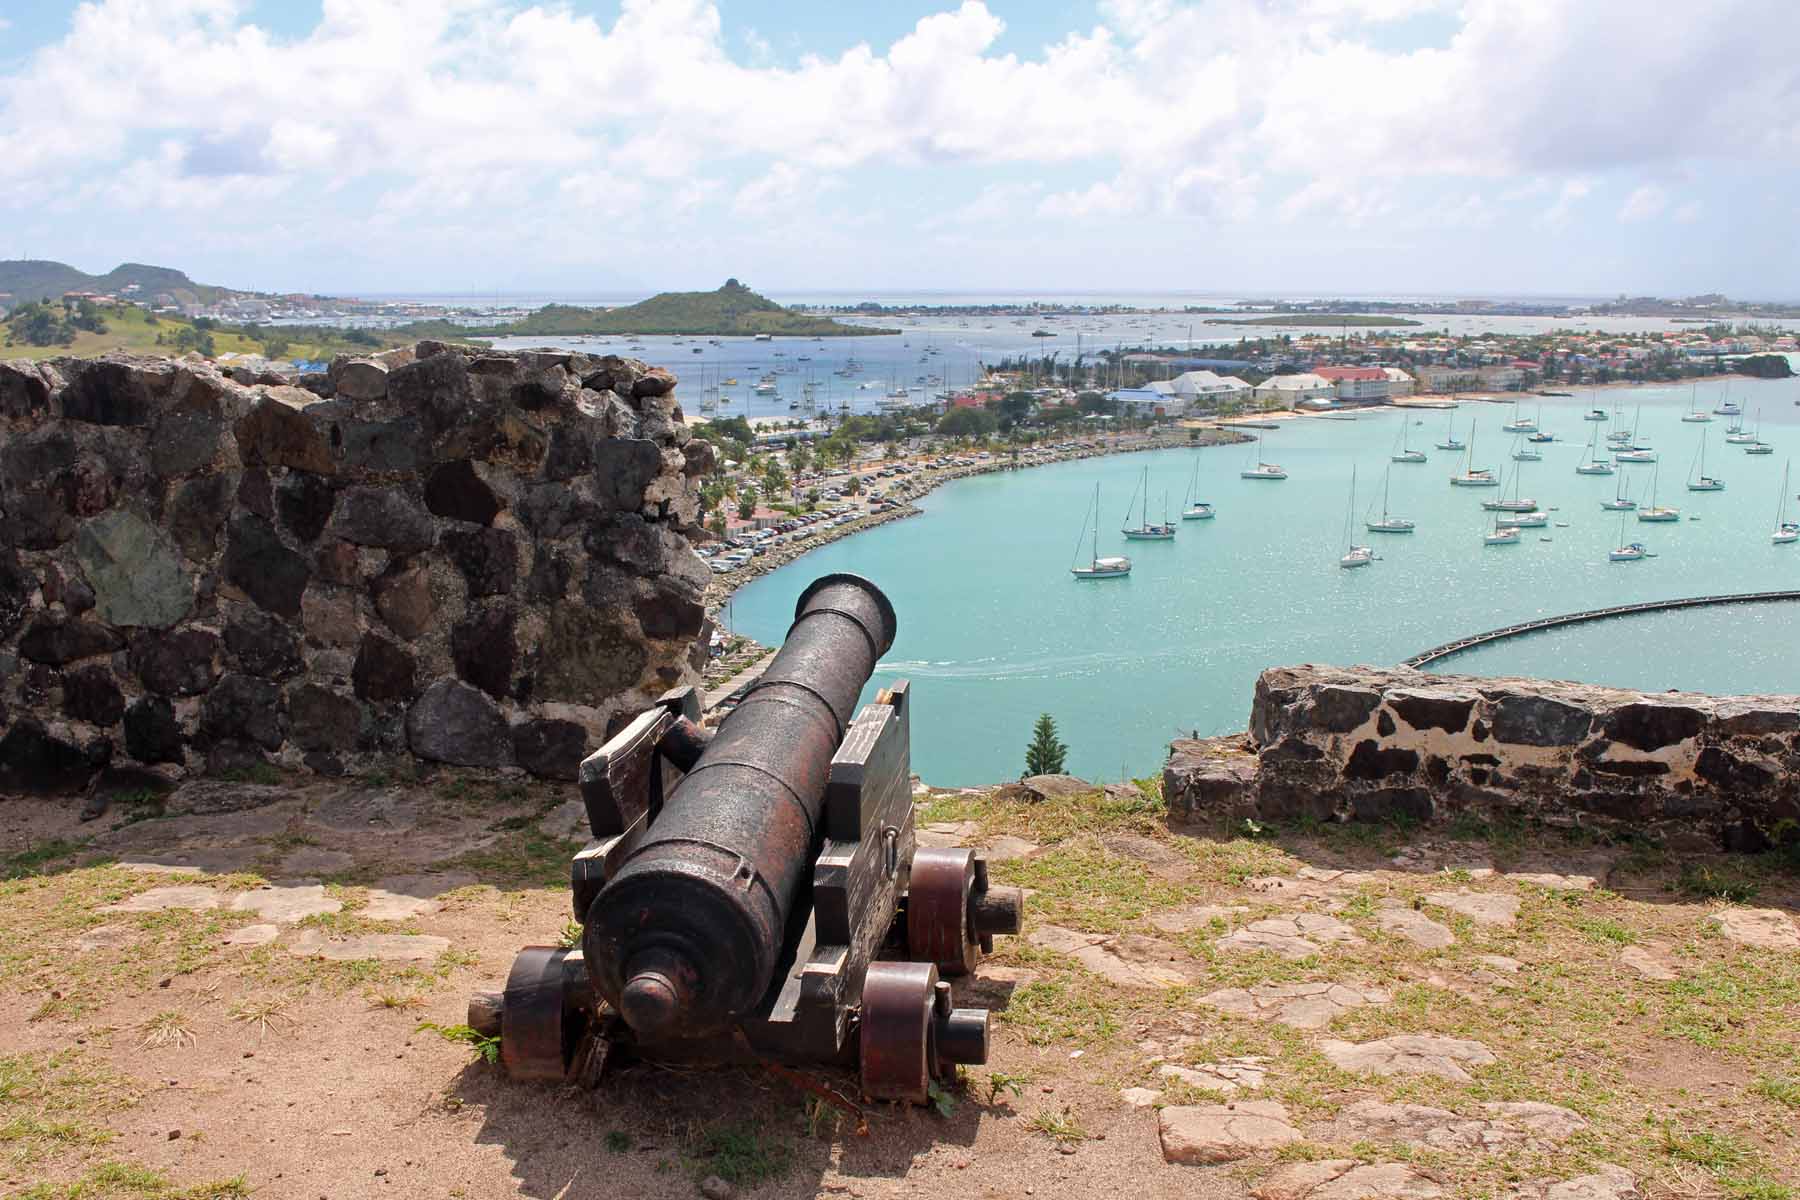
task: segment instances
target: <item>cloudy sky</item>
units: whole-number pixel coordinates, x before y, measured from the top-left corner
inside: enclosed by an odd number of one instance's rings
[[[572,0],[7,0],[0,4],[0,258],[54,258],[99,271],[125,259],[179,266],[208,283],[334,292],[599,293],[715,284],[732,274],[765,290],[1023,289],[1333,294],[1704,292],[1800,300],[1800,4],[1793,0],[1192,0]]]

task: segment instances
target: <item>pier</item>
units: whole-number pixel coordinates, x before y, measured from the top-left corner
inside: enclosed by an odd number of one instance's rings
[[[1644,613],[1685,608],[1800,600],[1800,589],[1745,593],[1708,595],[1668,600],[1640,602],[1582,611],[1517,623],[1443,644],[1404,660],[1401,666],[1418,668],[1462,651],[1501,640],[1558,627]]]

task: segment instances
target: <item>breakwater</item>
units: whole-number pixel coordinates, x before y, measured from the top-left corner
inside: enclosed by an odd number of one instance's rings
[[[1800,590],[1783,590],[1763,592],[1723,594],[1618,605],[1526,621],[1449,642],[1408,658],[1400,665],[1410,668],[1420,668],[1461,652],[1511,638],[1563,627],[1626,616],[1683,609],[1800,600]]]

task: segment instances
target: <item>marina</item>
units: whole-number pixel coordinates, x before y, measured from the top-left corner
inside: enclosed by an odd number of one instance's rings
[[[1442,416],[1398,409],[1364,410],[1355,423],[1290,418],[1264,434],[1263,452],[1291,473],[1281,488],[1237,476],[1249,448],[1175,449],[1066,463],[951,482],[918,502],[924,514],[836,542],[739,589],[729,612],[735,630],[771,644],[780,641],[800,587],[826,570],[849,570],[872,577],[911,613],[872,685],[907,676],[932,705],[918,708],[914,768],[932,784],[976,782],[1016,771],[1016,752],[1040,712],[1085,732],[1070,744],[1069,770],[1095,779],[1152,773],[1170,737],[1243,729],[1256,673],[1271,660],[1385,664],[1473,632],[1564,613],[1685,596],[1781,589],[1800,580],[1791,548],[1771,543],[1771,518],[1786,459],[1800,443],[1800,381],[1734,381],[1732,395],[1764,413],[1763,437],[1781,456],[1729,456],[1730,490],[1688,495],[1679,520],[1658,524],[1646,557],[1626,565],[1608,556],[1651,529],[1631,520],[1623,537],[1615,498],[1650,500],[1648,472],[1599,478],[1575,473],[1587,452],[1583,414],[1599,402],[1594,392],[1545,402],[1541,426],[1558,437],[1529,468],[1532,498],[1553,524],[1511,534],[1505,550],[1484,551],[1498,516],[1436,471],[1394,470],[1384,483],[1385,508],[1416,524],[1407,537],[1387,538],[1367,569],[1340,570],[1352,470],[1385,471],[1405,420],[1443,429]],[[1675,623],[1648,656],[1634,626],[1599,624],[1459,655],[1446,670],[1537,673],[1627,686],[1789,691],[1800,672],[1794,613],[1773,605],[1747,619],[1723,609],[1631,618]],[[1182,537],[1135,555],[1130,574],[1092,588],[1068,575],[1073,534],[1086,531],[1077,565],[1123,554],[1116,521],[1124,499],[1145,486],[1179,495],[1199,482],[1216,517],[1182,526]],[[1683,386],[1615,393],[1643,406],[1637,429],[1687,462],[1703,428],[1679,422],[1691,399]],[[1510,406],[1466,402],[1451,415],[1465,436],[1473,422],[1482,445],[1499,443]],[[1106,500],[1097,539],[1084,522],[1098,484]],[[1563,649],[1546,661],[1512,660],[1554,639]],[[1356,518],[1371,515],[1366,482]]]

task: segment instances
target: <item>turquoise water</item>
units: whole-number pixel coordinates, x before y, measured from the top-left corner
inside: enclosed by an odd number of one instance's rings
[[[1430,448],[1445,433],[1446,412],[1361,414],[1356,421],[1297,420],[1268,435],[1264,455],[1291,473],[1283,483],[1240,480],[1248,446],[1123,455],[957,481],[924,499],[925,514],[832,544],[739,590],[729,611],[734,629],[773,645],[783,636],[800,589],[824,571],[853,571],[874,579],[895,601],[900,633],[871,686],[908,676],[914,682],[914,768],[934,785],[977,784],[1017,774],[1036,715],[1051,712],[1070,746],[1069,770],[1096,779],[1157,771],[1170,737],[1244,728],[1256,675],[1267,666],[1305,662],[1389,664],[1459,636],[1539,616],[1632,601],[1800,586],[1800,546],[1769,545],[1783,465],[1800,447],[1800,381],[1731,381],[1730,395],[1756,413],[1776,453],[1758,458],[1722,444],[1726,418],[1701,426],[1680,423],[1689,388],[1615,390],[1542,402],[1542,427],[1559,438],[1525,467],[1524,488],[1570,527],[1526,531],[1519,546],[1485,548],[1480,538],[1493,521],[1478,505],[1496,490],[1451,488],[1461,456]],[[1800,612],[1780,607],[1668,615],[1543,635],[1447,660],[1444,670],[1547,675],[1642,687],[1793,691],[1800,672]],[[1598,508],[1618,478],[1575,476],[1591,426],[1580,415],[1596,403],[1644,407],[1639,433],[1661,453],[1660,500],[1699,518],[1670,525],[1626,523],[1626,540],[1644,540],[1658,557],[1635,563],[1608,563],[1621,523]],[[1128,498],[1148,468],[1154,518],[1164,490],[1178,509],[1196,460],[1216,520],[1184,523],[1174,543],[1127,543],[1117,534]],[[1136,566],[1128,579],[1078,583],[1067,573],[1096,480],[1102,492],[1101,553],[1130,553]],[[1413,535],[1368,535],[1360,524],[1380,485],[1404,419],[1429,463],[1391,466],[1391,511],[1419,523]],[[1510,406],[1467,403],[1453,414],[1462,438],[1475,418],[1478,465],[1511,468]],[[1374,544],[1381,559],[1363,570],[1339,569],[1353,463],[1358,469],[1355,540]],[[1727,481],[1724,493],[1686,492],[1701,429],[1708,432],[1708,472]],[[1641,501],[1654,468],[1619,468]],[[1707,409],[1723,387],[1700,388]]]

